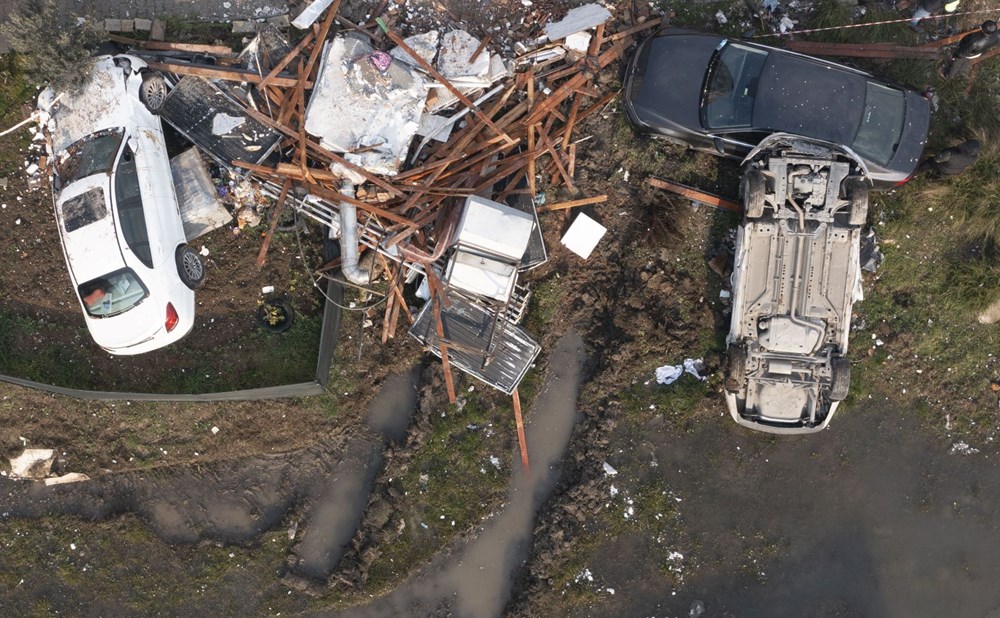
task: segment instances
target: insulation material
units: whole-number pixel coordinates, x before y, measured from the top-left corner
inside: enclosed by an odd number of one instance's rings
[[[447,79],[455,85],[479,86],[484,87],[491,83],[489,76],[491,60],[491,55],[483,49],[474,60],[470,60],[474,52],[479,48],[481,41],[464,31],[456,30],[446,33],[442,38],[437,67],[438,71]]]
[[[192,147],[171,159],[170,166],[186,238],[189,242],[213,230],[228,224],[233,218],[219,200],[216,188],[197,149]]]
[[[545,35],[549,41],[557,41],[575,33],[584,31],[593,28],[608,21],[611,17],[611,13],[603,6],[596,4],[588,4],[571,9],[562,20],[545,24]]]
[[[319,139],[323,147],[336,152],[344,152],[347,160],[374,173],[393,175],[398,172],[413,137],[416,133],[426,96],[424,80],[409,66],[394,59],[385,73],[380,72],[367,58],[373,49],[366,41],[352,36],[336,37],[326,45],[316,84],[306,111],[305,130]],[[365,148],[364,152],[351,152]]]
[[[411,36],[403,39],[404,43],[416,52],[423,60],[433,64],[438,52],[439,38],[439,34],[437,30],[432,30],[425,33]],[[398,47],[389,51],[390,55],[397,60],[413,66],[417,66],[416,61],[411,57],[409,53]]]

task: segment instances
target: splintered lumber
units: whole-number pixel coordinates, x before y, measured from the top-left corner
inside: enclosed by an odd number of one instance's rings
[[[692,200],[712,206],[734,212],[742,212],[743,208],[740,204],[687,186],[651,177],[646,181],[650,186],[672,192]]]
[[[445,294],[440,282],[432,268],[426,268],[426,276],[430,290],[435,322],[435,327],[441,354],[443,371],[449,402],[456,403],[457,399],[453,378],[451,371],[449,355],[441,315],[441,303]]]
[[[889,59],[899,58],[936,59],[939,52],[937,48],[905,46],[886,43],[847,44],[789,40],[786,46],[792,50],[804,54],[826,56],[834,56]]]
[[[525,475],[529,473],[529,460],[523,422],[521,404],[519,394],[519,390],[515,389],[512,394],[512,398],[519,445],[522,465]]]
[[[491,119],[471,100],[453,85],[428,62],[404,42],[402,38],[390,30],[384,20],[379,17],[376,21],[391,41],[404,51],[436,80],[440,83],[491,129],[498,135],[504,137],[509,143],[513,143],[512,139],[503,131],[495,125]]]
[[[545,211],[550,211],[563,210],[586,205],[601,203],[606,201],[608,196],[604,194],[591,197],[556,203],[549,205],[544,205],[536,209],[540,212]]]
[[[106,34],[109,41],[121,43],[136,48],[154,51],[173,51],[208,54],[215,56],[228,57],[234,57],[238,54],[231,50],[228,46],[203,44],[181,43],[158,41],[144,41],[113,34]]]
[[[259,83],[263,78],[255,71],[233,68],[224,68],[212,65],[198,65],[171,61],[167,58],[161,61],[147,63],[150,69],[183,75],[194,75],[214,79],[221,79],[229,81]],[[287,87],[296,87],[300,81],[292,77],[279,76],[272,79],[271,84]],[[302,86],[308,89],[312,88],[312,82],[307,82]]]
[[[266,76],[262,78],[258,85],[261,88],[263,88],[268,84],[293,60],[298,57],[301,52],[314,40],[316,34],[316,30],[311,30],[288,54],[274,66]]]
[[[312,78],[312,70],[324,46],[323,43],[326,39],[335,17],[339,9],[342,0],[334,0],[328,11],[327,15],[316,37],[317,44],[313,48],[305,66],[304,74],[306,79]]]
[[[550,111],[562,103],[575,89],[588,81],[592,77],[585,71],[579,71],[576,75],[565,82],[555,91],[546,98],[532,113],[526,121],[526,124],[533,124],[539,121]],[[631,42],[630,38],[626,37],[601,54],[597,61],[598,68],[603,68],[618,58]]]
[[[404,196],[403,192],[381,178],[365,169],[324,148],[312,140],[307,140],[306,145],[314,154],[330,162],[334,162],[361,175],[366,180],[381,187],[396,196]],[[246,113],[294,140],[298,140],[298,132],[284,125],[277,123],[266,115],[246,107]]]
[[[286,179],[283,184],[278,198],[271,215],[271,222],[260,249],[256,264],[258,268],[262,268],[266,261],[266,256],[269,246],[278,224],[279,218],[283,211],[287,195],[292,183],[291,179]]]

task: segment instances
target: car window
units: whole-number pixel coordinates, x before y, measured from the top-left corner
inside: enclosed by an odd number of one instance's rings
[[[905,111],[905,103],[904,94],[899,90],[871,81],[867,81],[864,111],[852,148],[856,153],[869,160],[885,166],[891,160],[902,134]]]
[[[55,170],[63,187],[75,181],[94,174],[110,172],[123,134],[122,129],[112,129],[95,133],[79,140],[67,148],[66,152],[55,165]]]
[[[73,198],[66,200],[61,207],[61,213],[66,232],[69,233],[102,219],[107,216],[106,200],[103,189],[99,187],[95,187]]]
[[[153,268],[153,263],[143,205],[140,193],[135,157],[129,148],[124,148],[119,163],[115,171],[114,188],[118,218],[126,244],[141,262],[149,268]]]
[[[755,131],[736,131],[732,132],[721,133],[720,136],[730,140],[737,141],[754,147],[770,134],[765,132]]]
[[[143,283],[133,270],[125,268],[91,280],[81,284],[78,288],[78,292],[88,314],[94,317],[108,317],[122,313],[136,306],[149,295]]]
[[[750,126],[753,114],[753,108],[759,78],[767,58],[768,52],[736,44],[728,44],[721,49],[711,63],[702,106],[702,119],[706,127],[713,129],[731,127]]]

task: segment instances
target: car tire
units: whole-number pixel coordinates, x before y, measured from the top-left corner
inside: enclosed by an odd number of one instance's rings
[[[739,391],[744,383],[747,363],[747,351],[745,346],[741,344],[732,344],[727,348],[726,355],[726,364],[725,389],[730,392],[735,392]]]
[[[748,219],[755,219],[759,218],[763,215],[765,206],[765,194],[766,190],[764,174],[756,168],[751,168],[744,176],[741,187],[741,191],[745,210],[745,214]]]
[[[196,290],[202,287],[205,281],[206,275],[203,263],[199,255],[192,249],[185,245],[181,245],[176,252],[176,262],[178,274],[181,280],[189,289]]]
[[[849,218],[849,225],[855,227],[863,226],[867,221],[869,202],[869,185],[863,178],[853,177],[846,180],[846,192],[850,203]]]
[[[143,79],[139,91],[139,96],[140,100],[151,114],[158,115],[161,113],[166,98],[168,94],[167,84],[163,74],[155,71],[148,71],[143,75]]]
[[[831,401],[843,401],[847,396],[849,391],[851,367],[849,360],[843,356],[838,356],[831,359],[831,380],[830,397]]]

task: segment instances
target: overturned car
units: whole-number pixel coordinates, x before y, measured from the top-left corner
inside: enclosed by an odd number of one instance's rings
[[[865,163],[847,148],[787,134],[777,134],[763,141],[746,159],[741,191],[746,216],[737,234],[733,278],[733,312],[728,342],[725,390],[728,409],[738,424],[770,433],[800,434],[820,431],[828,425],[840,401],[847,397],[850,381],[850,364],[846,356],[853,303],[861,297],[859,251],[861,229],[867,218],[870,181]]]

